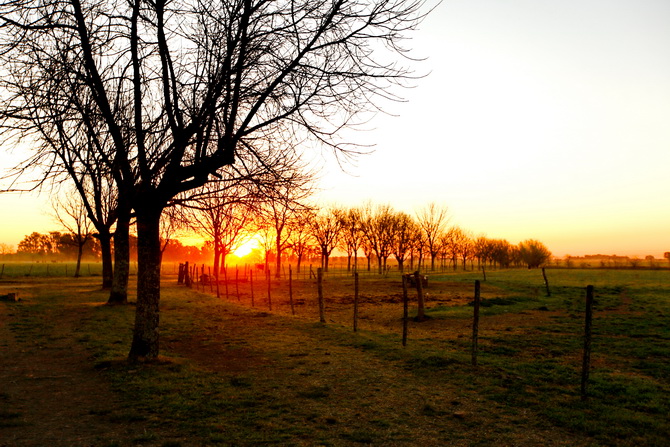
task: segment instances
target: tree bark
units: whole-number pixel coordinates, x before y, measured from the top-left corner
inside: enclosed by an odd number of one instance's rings
[[[281,233],[279,233],[276,238],[276,266],[275,278],[280,279],[281,277],[281,266],[282,250],[283,252],[281,241]]]
[[[416,321],[422,322],[426,320],[425,313],[425,303],[423,291],[422,276],[418,270],[414,274],[417,292],[418,301],[418,305]]]
[[[130,264],[129,229],[130,225],[130,210],[119,214],[114,235],[114,264],[112,285],[107,304],[114,305],[120,304],[123,305],[128,303],[128,284]]]
[[[111,234],[109,231],[99,232],[97,238],[99,239],[101,251],[102,271],[102,289],[111,289],[113,281],[113,270],[111,246]]]
[[[78,241],[78,248],[76,265],[74,277],[77,278],[80,276],[81,262],[83,251],[83,246],[85,245],[80,242],[82,241]]]
[[[159,329],[160,275],[161,266],[160,223],[161,208],[147,204],[144,207],[140,206],[137,215],[138,251],[137,303],[133,339],[128,359],[132,361],[145,360],[153,360],[157,358],[159,353]]]

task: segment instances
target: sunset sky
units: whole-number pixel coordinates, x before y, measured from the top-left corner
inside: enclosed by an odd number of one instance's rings
[[[598,253],[658,257],[670,249],[670,23],[670,3],[666,0],[566,0],[558,2],[522,0],[444,0],[407,44],[415,50],[414,55],[428,60],[413,64],[418,73],[429,74],[402,93],[408,102],[383,105],[392,116],[377,115],[368,125],[370,131],[347,132],[346,140],[375,145],[373,154],[361,157],[343,173],[331,157],[326,156],[318,201],[350,206],[365,202],[386,203],[411,213],[434,201],[449,208],[451,222],[477,235],[508,239],[512,244],[531,237],[543,241],[556,256]],[[58,229],[46,213],[50,208],[47,197],[0,195],[0,243],[17,244],[26,233]],[[3,152],[0,167],[10,167],[14,159]]]
[[[452,222],[475,233],[516,243],[527,238],[538,238],[557,256],[601,253],[659,257],[670,248],[670,55],[670,2],[661,0],[587,1],[568,0],[559,2],[462,0],[444,1],[423,25],[412,44],[418,55],[429,59],[416,67],[431,73],[404,95],[410,102],[388,108],[398,117],[379,117],[372,124],[377,128],[368,134],[356,134],[362,142],[377,143],[375,154],[360,159],[357,167],[348,169],[358,177],[340,174],[334,165],[324,177],[324,199],[353,205],[371,199],[410,212],[432,201],[449,206]]]

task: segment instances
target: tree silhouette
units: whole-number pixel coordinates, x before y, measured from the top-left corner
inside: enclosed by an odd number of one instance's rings
[[[58,200],[53,203],[55,216],[58,222],[73,235],[74,241],[77,247],[77,258],[74,276],[76,278],[80,276],[80,272],[83,249],[92,236],[92,225],[86,214],[86,207],[76,194],[67,196],[62,200]]]
[[[548,261],[551,257],[551,253],[545,245],[537,240],[530,239],[520,243],[518,247],[520,259],[527,264],[528,268],[535,268],[539,267]]]
[[[34,135],[35,123],[53,119],[53,109],[69,117],[68,126],[79,126],[87,120],[78,109],[69,105],[73,96],[88,98],[108,137],[100,158],[115,179],[122,210],[134,209],[138,238],[137,306],[130,360],[157,358],[159,352],[160,244],[160,218],[163,210],[178,194],[204,185],[221,168],[235,163],[240,154],[253,154],[267,149],[268,143],[281,139],[298,141],[310,137],[344,155],[352,153],[334,137],[339,129],[354,122],[362,113],[375,111],[381,98],[394,98],[390,86],[404,84],[410,73],[394,60],[406,53],[400,42],[422,17],[423,2],[411,0],[358,0],[275,2],[267,0],[227,0],[214,7],[208,3],[172,0],[82,3],[78,0],[49,0],[31,5],[22,0],[9,0],[0,4],[0,59],[3,71],[0,82],[7,93],[2,106],[3,127],[23,136]]]
[[[440,237],[444,231],[444,227],[448,221],[448,213],[446,207],[441,207],[433,202],[417,212],[417,220],[423,232],[426,244],[431,257],[431,270],[435,271],[435,261],[439,253],[440,244],[439,243]]]

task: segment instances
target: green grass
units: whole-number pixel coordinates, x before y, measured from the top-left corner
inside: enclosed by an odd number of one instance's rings
[[[64,277],[73,276],[76,270],[76,262],[8,262],[6,263],[0,263],[0,279],[20,279],[27,278]],[[102,275],[102,266],[100,262],[89,262],[83,261],[80,267],[80,276],[85,277],[98,277]]]
[[[670,437],[670,324],[670,271],[583,270],[547,269],[552,295],[547,298],[541,273],[536,270],[489,271],[484,286],[498,295],[488,297],[480,315],[479,368],[470,367],[470,305],[438,305],[428,310],[435,333],[418,336],[411,329],[408,347],[401,347],[399,334],[378,332],[364,328],[354,333],[347,327],[260,312],[166,283],[161,306],[162,360],[154,364],[129,364],[125,361],[132,334],[134,307],[104,307],[105,295],[88,282],[57,293],[42,285],[35,300],[11,305],[15,314],[11,329],[22,343],[33,344],[64,336],[48,315],[64,305],[79,317],[72,335],[90,351],[92,366],[104,373],[124,403],[105,416],[125,424],[140,420],[152,429],[137,436],[136,442],[161,443],[161,431],[169,426],[190,440],[213,445],[352,445],[359,444],[438,445],[465,438],[465,445],[489,445],[498,442],[524,446],[529,432],[548,429],[566,445],[663,446]],[[582,402],[579,395],[585,287],[590,283],[596,287],[589,399]],[[432,275],[430,281],[469,284],[482,277],[477,271]],[[16,417],[7,412],[0,423],[11,423]],[[331,277],[330,284],[351,279]],[[487,433],[477,429],[487,423]]]

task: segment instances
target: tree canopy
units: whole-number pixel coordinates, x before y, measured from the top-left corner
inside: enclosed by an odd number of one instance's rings
[[[3,96],[0,123],[6,141],[33,141],[36,152],[24,167],[41,167],[44,179],[65,175],[75,177],[86,168],[84,161],[92,160],[114,179],[117,190],[117,226],[124,231],[133,209],[138,230],[138,295],[131,359],[158,357],[158,305],[160,298],[160,216],[173,197],[204,185],[224,167],[254,159],[261,163],[297,147],[305,138],[331,147],[344,156],[351,152],[335,138],[341,127],[354,124],[362,112],[375,111],[380,99],[395,98],[392,86],[404,83],[411,73],[400,62],[408,53],[402,42],[427,12],[421,0],[299,0],[290,2],[271,0],[226,0],[217,2],[146,0],[115,1],[49,0],[36,3],[23,0],[6,0],[0,4],[0,86]]]

